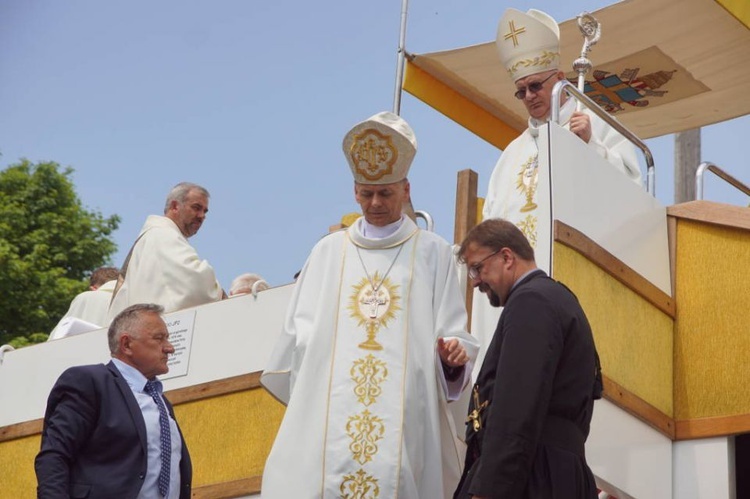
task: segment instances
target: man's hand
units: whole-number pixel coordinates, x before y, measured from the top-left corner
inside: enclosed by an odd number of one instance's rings
[[[468,362],[469,357],[465,349],[458,339],[451,339],[446,341],[442,338],[438,338],[437,346],[439,355],[444,365],[451,368],[464,366]]]
[[[587,114],[577,111],[572,114],[570,121],[570,130],[582,139],[586,144],[590,141],[592,133],[590,118]]]

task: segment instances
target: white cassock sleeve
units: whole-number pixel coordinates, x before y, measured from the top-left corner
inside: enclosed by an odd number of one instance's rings
[[[617,169],[635,183],[642,185],[640,166],[638,160],[635,146],[618,132],[590,111],[584,111],[589,115],[591,120],[592,134],[589,145],[594,148],[597,153],[605,159]]]
[[[165,217],[152,215],[149,216],[133,249],[129,261],[125,280],[109,306],[107,323],[128,306],[138,303],[157,303],[163,306],[166,313],[221,300],[223,292],[212,267],[206,260],[200,259],[196,251],[171,220]]]
[[[437,350],[437,341],[435,347],[436,375],[448,401],[457,400],[471,378],[472,369],[479,350],[479,341],[466,332],[467,319],[463,296],[460,290],[454,255],[450,246],[446,246],[439,257],[438,274],[435,287],[435,306],[433,307],[434,321],[436,328],[436,338],[442,338],[448,340],[455,338],[459,340],[469,356],[469,360],[465,366],[462,375],[456,380],[450,382],[446,380],[441,360]]]
[[[294,386],[299,367],[298,362],[300,357],[297,352],[298,321],[305,321],[304,317],[311,317],[310,312],[313,316],[316,304],[304,299],[305,286],[310,284],[307,279],[310,267],[310,258],[308,258],[297,279],[287,309],[283,327],[279,338],[276,343],[268,363],[261,376],[260,382],[275,398],[285,405],[288,405]]]

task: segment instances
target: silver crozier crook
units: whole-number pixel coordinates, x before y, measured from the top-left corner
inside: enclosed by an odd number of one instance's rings
[[[591,47],[597,43],[601,35],[601,25],[597,19],[587,12],[583,12],[576,17],[579,29],[584,37],[584,41],[580,57],[574,61],[573,68],[578,74],[578,80],[577,87],[580,92],[584,94],[585,76],[592,68],[592,63],[587,57]],[[581,111],[581,103],[578,101],[576,109]]]

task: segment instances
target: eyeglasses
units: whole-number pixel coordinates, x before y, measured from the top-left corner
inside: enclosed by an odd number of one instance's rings
[[[527,91],[530,91],[534,93],[538,93],[543,87],[545,82],[558,73],[554,72],[546,78],[540,82],[535,82],[531,83],[526,87],[519,88],[514,94],[517,99],[521,100],[525,98]]]
[[[502,250],[498,250],[488,255],[484,258],[478,262],[472,265],[468,269],[468,275],[469,279],[474,280],[478,278],[483,266],[485,261],[491,257],[498,254]]]

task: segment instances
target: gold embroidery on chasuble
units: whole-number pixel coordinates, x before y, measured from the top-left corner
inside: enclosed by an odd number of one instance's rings
[[[538,165],[538,154],[534,154],[527,159],[521,166],[517,175],[516,188],[525,199],[525,203],[519,210],[521,214],[528,213],[525,217],[521,218],[516,224],[518,228],[522,231],[531,244],[532,248],[536,248],[537,240],[538,218],[534,214],[528,212],[536,212],[538,206],[534,199],[537,191],[539,170]]]
[[[324,474],[324,497],[363,499],[398,496],[399,468],[402,440],[403,389],[406,370],[403,353],[408,335],[406,308],[417,238],[410,237],[419,233],[416,229],[412,234],[402,234],[404,238],[380,248],[359,247],[356,237],[347,248],[347,262],[343,268],[338,325],[330,391]],[[401,259],[405,261],[408,253],[411,265],[398,265]]]
[[[381,418],[374,415],[366,409],[361,413],[350,417],[346,426],[346,432],[352,441],[349,446],[353,459],[361,465],[371,461],[373,457],[378,451],[377,442],[384,437],[385,427]]]
[[[375,181],[393,172],[393,167],[398,159],[398,151],[392,142],[390,137],[382,134],[374,129],[367,129],[355,136],[349,152],[351,159],[355,165],[356,171],[370,181]]]
[[[361,469],[352,474],[345,475],[342,483],[340,489],[342,499],[374,499],[379,497],[380,491],[378,484],[378,480]]]
[[[527,238],[532,248],[536,248],[537,242],[537,231],[538,221],[537,217],[530,214],[521,220],[517,223],[517,226],[523,233]]]
[[[355,360],[350,372],[352,380],[355,382],[354,393],[357,397],[357,401],[367,407],[376,402],[377,398],[382,392],[381,384],[388,378],[388,370],[385,362],[375,358],[372,354],[368,354],[365,358]]]
[[[527,159],[527,161],[522,164],[517,176],[516,188],[525,196],[526,204],[519,210],[524,213],[536,209],[537,205],[534,201],[534,197],[537,189],[538,179],[538,155],[536,154]]]
[[[366,340],[358,345],[361,349],[372,350],[382,350],[382,345],[375,340],[380,327],[387,327],[389,321],[395,319],[395,312],[400,309],[399,303],[400,297],[397,293],[399,286],[392,283],[389,278],[382,279],[377,270],[371,283],[367,277],[362,278],[359,283],[353,286],[353,291],[349,301],[349,309],[352,317],[358,320],[358,326],[365,326]]]

